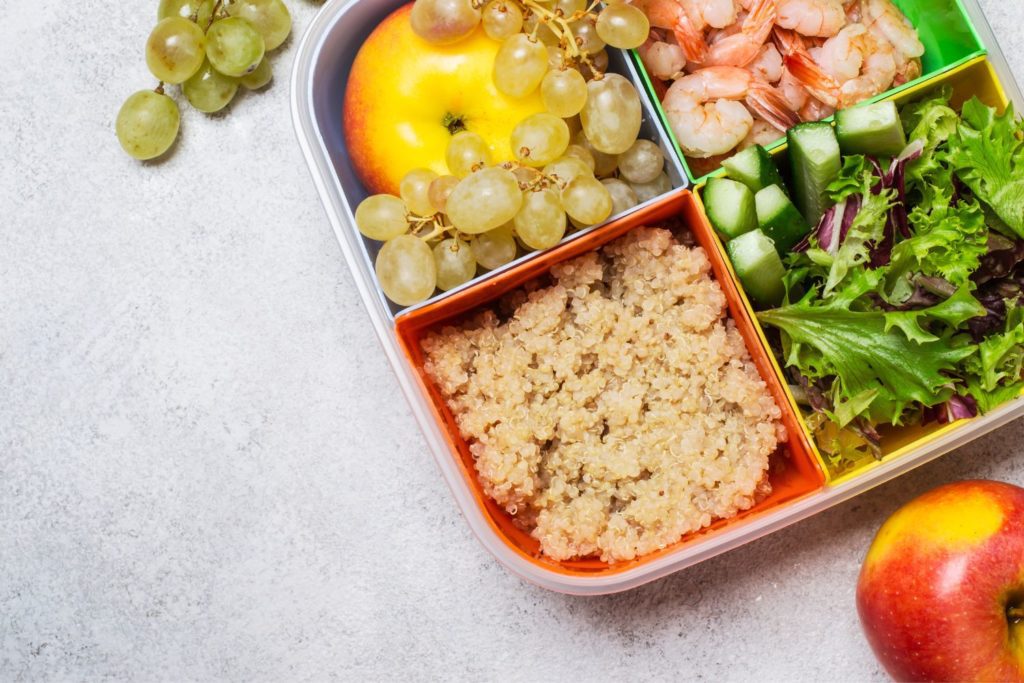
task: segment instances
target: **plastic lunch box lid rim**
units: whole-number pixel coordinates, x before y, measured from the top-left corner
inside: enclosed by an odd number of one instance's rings
[[[487,550],[513,573],[523,579],[547,589],[578,595],[593,595],[629,590],[706,559],[805,518],[850,498],[932,459],[963,443],[971,431],[951,434],[949,438],[934,444],[920,457],[896,460],[875,469],[862,478],[843,482],[836,486],[827,486],[765,516],[720,532],[707,542],[692,546],[622,573],[596,577],[563,575],[531,564],[514,554],[487,525],[478,509],[467,497],[461,477],[453,478],[453,472],[440,461],[442,473],[473,533]],[[291,109],[297,138],[346,259],[350,261],[351,253],[340,231],[346,227],[344,217],[332,210],[336,199],[329,186],[330,169],[323,141],[311,117],[312,94],[305,79],[330,30],[354,3],[350,0],[332,0],[324,6],[304,33],[299,45],[292,70]],[[410,399],[415,389],[401,366],[384,319],[369,310],[370,318],[420,427],[428,433],[428,441],[435,440],[430,432],[437,428],[430,416]],[[989,416],[984,425],[985,431],[997,427],[1024,412],[1024,406],[1015,401]],[[362,277],[354,277],[364,303],[370,304],[373,300]],[[432,455],[438,460],[435,445],[431,444]]]

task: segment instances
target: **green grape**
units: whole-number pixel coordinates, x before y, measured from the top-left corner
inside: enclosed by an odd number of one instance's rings
[[[534,185],[543,178],[541,172],[535,168],[527,166],[517,166],[512,169],[513,176],[515,176],[521,189],[525,189]]]
[[[446,150],[446,163],[450,173],[458,178],[466,177],[476,169],[490,165],[492,161],[491,149],[481,135],[465,130],[454,134],[448,144]]]
[[[586,54],[593,54],[598,52],[605,47],[604,41],[599,37],[594,20],[590,18],[585,18],[571,23],[570,27],[576,40],[577,45],[582,52]]]
[[[242,18],[248,21],[263,37],[266,51],[274,50],[281,45],[290,34],[292,23],[289,11],[282,0],[235,0],[227,6],[229,16]]]
[[[566,56],[565,52],[557,45],[546,45],[546,49],[548,53],[548,69],[553,70],[567,68],[572,68],[572,63]]]
[[[199,26],[189,20],[178,17],[170,17],[160,21],[152,31],[147,41],[145,52],[147,65],[155,77],[161,81],[176,84],[184,82],[199,70],[203,63],[206,46],[206,38]]]
[[[536,191],[525,191],[522,206],[513,221],[515,233],[526,246],[537,250],[549,248],[559,243],[566,231],[566,215],[557,192],[551,189],[541,189]]]
[[[585,104],[588,92],[586,82],[582,75],[575,69],[560,69],[550,71],[545,75],[541,83],[541,92],[542,100],[547,110],[551,113],[562,118],[572,117],[579,113]]]
[[[523,25],[523,14],[517,3],[506,0],[492,0],[484,6],[482,13],[482,25],[487,36],[494,40],[501,41],[514,34],[519,33]]]
[[[573,139],[574,144],[582,148],[591,154],[594,164],[594,175],[599,178],[607,177],[613,174],[617,170],[618,157],[614,154],[607,154],[596,149],[582,130]]]
[[[619,173],[625,180],[634,183],[650,183],[663,171],[665,159],[661,149],[653,142],[643,139],[638,139],[626,151],[619,155],[618,162]]]
[[[517,33],[503,41],[495,58],[493,69],[493,81],[498,90],[511,97],[522,98],[536,90],[548,69],[548,54],[544,44],[521,33]]]
[[[639,96],[634,86],[625,78],[617,74],[607,74],[601,79],[588,82],[588,99],[580,114],[583,130],[592,147],[607,154],[620,154],[628,149],[637,138],[642,123],[642,112]]]
[[[447,214],[454,227],[461,232],[469,234],[478,234],[492,230],[512,220],[522,204],[522,195],[515,176],[509,171],[500,167],[489,167],[476,172],[462,179],[449,196],[446,205]]]
[[[428,199],[435,212],[445,212],[447,200],[451,193],[459,182],[458,178],[452,175],[440,176],[430,183],[428,190]]]
[[[262,35],[245,19],[238,17],[228,17],[214,22],[207,33],[207,56],[215,69],[228,76],[241,77],[255,70],[265,55],[265,44]]]
[[[206,60],[198,71],[182,85],[182,91],[191,105],[200,111],[207,113],[213,113],[221,110],[231,102],[238,90],[238,80],[224,75],[219,72]]]
[[[574,115],[576,116],[567,117],[564,119],[568,128],[570,132],[570,136],[573,137],[581,130],[582,130],[582,126],[578,115]]]
[[[608,189],[593,176],[581,175],[572,180],[562,191],[561,197],[563,205],[569,216],[582,225],[593,225],[601,222],[610,216],[613,208],[613,201]]]
[[[592,174],[595,173],[596,163],[594,154],[587,148],[578,144],[574,143],[568,146],[564,154],[565,157],[572,157],[578,159],[584,163]]]
[[[535,35],[538,40],[546,46],[551,47],[558,47],[560,42],[559,37],[550,28],[548,23],[541,21],[541,17],[537,13],[531,12],[524,16],[524,23],[522,29],[522,33]]]
[[[366,198],[358,205],[355,214],[355,221],[358,229],[365,236],[371,239],[382,241],[391,240],[408,232],[409,228],[406,205],[400,198],[387,194],[377,194]]]
[[[631,5],[623,3],[605,7],[599,15],[596,24],[597,35],[607,44],[620,49],[634,49],[639,47],[647,40],[650,30],[649,20],[643,11]]]
[[[625,182],[616,178],[608,178],[601,181],[611,195],[613,207],[612,212],[613,215],[618,215],[637,205],[638,201],[637,195],[629,185]]]
[[[475,8],[471,0],[415,0],[410,17],[411,26],[414,32],[428,42],[439,45],[457,42],[467,37],[476,29],[481,19],[481,11]]]
[[[250,73],[243,76],[239,79],[239,83],[248,90],[257,90],[264,87],[272,80],[273,74],[269,59],[265,56],[255,70]]]
[[[480,266],[488,270],[494,270],[514,260],[517,253],[517,245],[514,238],[511,225],[509,224],[481,234],[471,241],[470,245],[474,258]]]
[[[547,113],[539,113],[526,117],[513,129],[510,140],[513,153],[520,162],[537,167],[546,165],[562,155],[569,143],[569,131],[564,121],[555,115]]]
[[[400,195],[405,204],[412,213],[421,216],[431,216],[437,213],[430,201],[429,190],[431,183],[439,177],[434,171],[423,168],[409,171],[402,179],[400,183]]]
[[[552,10],[561,10],[562,16],[568,19],[578,12],[582,12],[586,8],[587,0],[555,0]]]
[[[593,175],[592,169],[588,167],[586,163],[577,157],[569,156],[564,156],[544,167],[543,173],[557,183],[560,188],[564,188],[567,184],[580,175]]]
[[[191,20],[194,16],[196,22],[200,28],[205,28],[209,23],[212,16],[215,0],[161,0],[158,9],[158,21],[170,17],[179,17]]]
[[[476,273],[476,261],[469,243],[457,238],[447,238],[434,247],[433,253],[437,275],[437,287],[443,291],[447,291],[465,283],[474,277]]]
[[[429,246],[422,240],[412,235],[406,234],[390,239],[381,247],[375,262],[375,268],[379,283],[386,296],[393,302],[402,306],[409,306],[425,300],[433,294],[436,287],[437,273],[433,254]]]
[[[173,143],[179,130],[180,115],[176,102],[166,95],[149,90],[134,92],[121,107],[116,120],[116,134],[123,149],[132,157],[142,160],[148,160],[159,156],[168,150]]]
[[[642,203],[666,193],[672,189],[672,185],[670,180],[666,173],[662,172],[651,183],[630,183],[630,184],[637,196],[638,203]]]

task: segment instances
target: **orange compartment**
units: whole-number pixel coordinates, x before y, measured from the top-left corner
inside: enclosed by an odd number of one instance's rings
[[[681,190],[648,207],[644,208],[589,234],[555,248],[519,266],[445,299],[398,316],[396,320],[397,337],[448,444],[450,452],[493,531],[518,555],[544,569],[568,575],[587,576],[611,575],[633,569],[715,535],[745,521],[750,521],[820,490],[824,486],[825,476],[810,445],[809,438],[796,415],[719,249],[715,245],[715,237],[693,194],[687,190]],[[781,409],[790,440],[771,457],[769,475],[773,492],[753,507],[728,520],[719,520],[703,530],[688,535],[665,549],[631,561],[610,564],[596,559],[586,559],[558,562],[541,555],[538,542],[516,525],[507,513],[485,495],[479,483],[467,442],[461,437],[453,416],[438,391],[423,370],[423,355],[420,342],[427,332],[444,325],[457,323],[479,308],[490,305],[503,295],[548,272],[551,266],[596,249],[637,227],[660,225],[671,219],[680,219],[708,254],[716,278],[727,297],[730,316],[735,322],[760,373]]]

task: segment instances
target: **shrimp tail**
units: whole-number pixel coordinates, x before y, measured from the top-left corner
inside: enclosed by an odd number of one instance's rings
[[[823,71],[807,52],[797,52],[785,56],[785,63],[792,76],[800,82],[810,94],[820,101],[832,107],[838,106],[840,98],[841,86],[833,77]]]
[[[689,62],[700,64],[706,59],[709,48],[704,38],[702,31],[698,29],[686,13],[681,11],[674,24],[672,30],[678,44],[683,51],[684,55]]]
[[[777,7],[776,0],[758,0],[755,4],[744,21],[741,31],[748,36],[752,42],[756,42],[759,46],[765,42],[771,34],[777,18]]]
[[[751,86],[746,98],[746,104],[758,115],[777,129],[784,132],[801,122],[799,116],[789,108],[783,95],[776,89],[766,84],[758,83]]]
[[[794,31],[775,26],[773,32],[773,39],[776,46],[780,53],[785,56],[799,52],[807,52],[807,47],[802,37]]]

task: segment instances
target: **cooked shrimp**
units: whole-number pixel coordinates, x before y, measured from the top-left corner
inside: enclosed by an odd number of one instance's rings
[[[717,29],[721,29],[734,24],[737,20],[737,7],[734,0],[682,0],[685,9],[694,25],[701,30],[708,26]]]
[[[819,121],[828,117],[835,113],[835,107],[822,102],[815,98],[808,95],[804,105],[798,112],[799,116],[802,121]]]
[[[707,52],[707,45],[704,41],[702,31],[703,27],[694,24],[692,19],[679,0],[635,0],[634,5],[644,11],[651,25],[660,28],[671,30],[678,44],[683,50],[688,62],[702,62]]]
[[[805,36],[829,37],[835,35],[846,23],[846,14],[841,0],[780,0],[778,6],[778,14],[776,23],[783,28],[793,30]]]
[[[769,83],[777,83],[783,75],[783,68],[782,57],[774,45],[766,44],[761,49],[758,55],[752,63],[748,67],[759,80]]]
[[[782,96],[770,86],[759,81],[748,70],[729,66],[715,66],[701,69],[674,82],[665,96],[663,103],[669,122],[683,151],[690,157],[705,158],[726,153],[746,138],[753,125],[753,116],[739,100],[745,100],[754,111],[782,131],[798,123],[795,114],[787,108]]]
[[[749,147],[756,145],[768,145],[780,138],[781,133],[775,126],[757,115],[754,115],[751,129],[747,136],[739,143],[737,151],[741,151]]]
[[[917,31],[906,16],[889,0],[860,0],[861,9],[865,26],[874,34],[881,39],[889,43],[899,55],[909,60],[919,58],[924,54],[924,47],[919,38]]]
[[[650,74],[656,78],[667,80],[672,79],[683,71],[687,61],[683,50],[676,44],[660,41],[655,41],[645,44],[638,49],[641,59]]]
[[[875,39],[862,24],[853,24],[845,28],[816,51],[796,52],[786,57],[786,67],[805,86],[812,96],[831,107],[847,107],[869,98],[889,88],[896,76],[897,66],[894,54],[890,46]]]
[[[922,75],[922,63],[920,58],[914,58],[905,61],[897,67],[897,72],[893,82],[893,87],[897,87],[916,79]]]
[[[751,63],[758,55],[763,45],[770,35],[776,19],[776,0],[757,0],[743,23],[740,31],[717,42],[709,48],[704,63],[708,66],[724,65],[742,67]]]
[[[783,67],[782,75],[778,83],[777,87],[787,106],[792,111],[801,112],[811,97],[803,84],[792,75],[788,68]],[[801,113],[801,119],[806,121],[812,119],[807,119]]]

